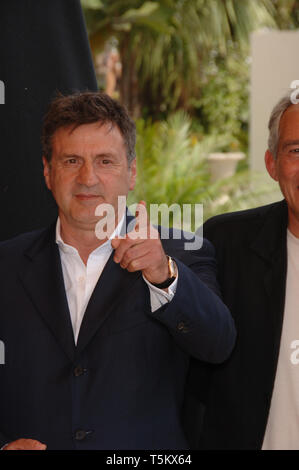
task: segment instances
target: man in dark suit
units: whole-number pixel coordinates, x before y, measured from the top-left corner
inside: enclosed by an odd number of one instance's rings
[[[266,167],[271,177],[278,181],[285,200],[255,209],[217,216],[204,223],[204,234],[215,246],[218,263],[219,280],[224,301],[230,309],[235,320],[238,333],[235,347],[231,356],[223,365],[213,367],[210,390],[207,405],[201,446],[206,449],[299,449],[299,438],[298,363],[297,358],[299,339],[298,303],[299,189],[299,104],[293,104],[288,96],[280,100],[273,110],[269,122],[269,146],[265,156]]]
[[[123,108],[105,94],[86,92],[54,99],[45,118],[43,136],[45,180],[58,205],[59,217],[50,228],[22,235],[0,244],[1,299],[0,336],[5,346],[5,364],[0,367],[0,446],[8,449],[187,449],[188,445],[182,426],[182,410],[190,356],[212,363],[220,363],[230,355],[235,339],[234,323],[227,308],[218,296],[213,249],[205,240],[201,249],[184,251],[184,239],[162,239],[148,220],[144,202],[139,205],[136,227],[132,228],[132,219],[118,202],[134,187],[136,175],[135,144],[135,126]],[[103,206],[107,212],[113,208],[115,224],[111,229],[111,214],[104,218]]]

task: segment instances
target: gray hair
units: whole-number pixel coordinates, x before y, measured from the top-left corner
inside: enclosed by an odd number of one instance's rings
[[[268,143],[268,148],[275,160],[277,157],[278,146],[279,138],[279,126],[282,115],[288,108],[289,106],[293,105],[291,98],[291,94],[290,92],[278,101],[280,102],[276,104],[271,113],[268,125],[269,132]]]

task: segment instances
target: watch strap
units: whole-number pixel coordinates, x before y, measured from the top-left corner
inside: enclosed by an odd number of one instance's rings
[[[169,256],[167,256],[168,260],[168,265],[169,275],[171,276],[161,283],[150,283],[154,286],[161,289],[167,288],[173,283],[177,276],[176,275],[176,271],[174,263],[171,257]]]
[[[150,283],[154,286],[161,289],[167,288],[173,283],[176,278],[174,275],[173,277],[169,278],[163,282],[158,284],[156,283]]]

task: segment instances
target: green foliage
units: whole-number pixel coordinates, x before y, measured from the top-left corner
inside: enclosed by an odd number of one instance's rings
[[[208,142],[200,143],[193,139],[190,133],[190,119],[182,112],[178,112],[164,122],[147,123],[143,120],[137,121],[137,132],[138,136],[136,149],[137,153],[137,160],[138,182],[133,195],[135,199],[144,199],[150,203],[165,203],[170,204],[175,203],[182,204],[191,200],[200,199],[202,188],[207,186],[209,177],[205,156],[209,148]]]
[[[214,151],[236,151],[241,150],[246,152],[248,144],[248,136],[249,80],[249,63],[248,56],[236,46],[232,44],[228,55],[224,57],[214,53],[205,67],[205,76],[201,88],[201,95],[200,99],[192,101],[192,104],[197,111],[197,115],[202,123],[202,132],[205,134],[222,135],[222,140],[219,146],[214,149]]]
[[[275,6],[274,19],[280,29],[289,30],[293,30],[298,28],[299,24],[299,13],[298,2],[295,0],[275,0]]]
[[[276,195],[274,186],[269,179],[252,175],[249,171],[240,172],[233,177],[211,184],[208,165],[206,157],[217,144],[217,136],[207,136],[199,142],[191,130],[191,120],[184,112],[176,112],[167,121],[151,123],[140,119],[137,123],[137,183],[135,189],[129,196],[128,203],[132,204],[144,200],[149,204],[160,204],[164,203],[168,205],[177,204],[182,208],[184,204],[191,204],[202,203],[204,207],[204,220],[214,215],[225,212],[248,208],[275,199]],[[192,223],[188,230],[195,230]],[[174,214],[174,226],[178,215]]]
[[[122,94],[123,103],[132,102],[127,95],[138,91],[138,100],[141,108],[146,108],[148,115],[157,117],[162,113],[166,114],[180,107],[187,109],[186,104],[191,96],[199,96],[198,91],[204,63],[213,49],[226,57],[231,42],[237,42],[241,48],[248,45],[248,34],[257,28],[265,26],[272,27],[276,26],[273,16],[275,10],[271,0],[163,0],[156,1],[130,0],[81,0],[83,5],[92,46],[94,50],[101,48],[109,36],[114,36],[118,40],[124,71],[122,80],[131,80]]]
[[[213,216],[224,213],[248,209],[283,199],[278,186],[267,174],[258,173],[254,173],[247,169],[241,171],[237,171],[235,175],[229,178],[221,180],[213,184],[209,189],[208,195],[204,202],[204,221]]]

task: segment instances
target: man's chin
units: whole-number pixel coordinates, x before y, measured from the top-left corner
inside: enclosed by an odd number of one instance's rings
[[[81,214],[75,213],[77,214],[72,214],[72,219],[74,223],[77,227],[84,228],[86,228],[86,230],[95,230],[96,225],[100,218],[95,216],[94,211],[91,211],[93,212],[89,214],[83,213],[85,214]]]

